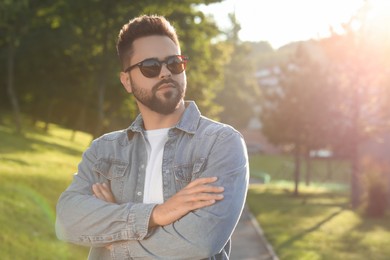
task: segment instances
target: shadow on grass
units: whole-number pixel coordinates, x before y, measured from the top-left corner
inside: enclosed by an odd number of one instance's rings
[[[277,251],[290,246],[295,242],[302,239],[307,235],[317,230],[347,209],[349,204],[346,195],[342,193],[328,192],[307,192],[295,197],[289,190],[265,189],[263,193],[260,193],[250,189],[249,203],[255,214],[261,214],[260,207],[268,210],[266,214],[277,217],[281,217],[279,221],[289,221],[290,225],[295,226],[306,219],[310,219],[311,217],[324,216],[320,221],[296,234],[281,244],[275,247],[276,251]],[[277,221],[273,225],[279,225]],[[324,215],[327,211],[328,215]]]
[[[289,246],[295,242],[295,241],[300,240],[306,235],[317,230],[322,226],[333,219],[335,217],[342,213],[344,210],[344,208],[340,208],[340,209],[334,212],[321,221],[319,222],[315,225],[311,227],[292,237],[278,246],[277,245],[276,250],[279,250]]]
[[[13,133],[9,131],[4,130],[4,128],[0,128],[0,137],[1,139],[0,154],[5,154],[19,151],[28,152],[32,152],[39,151],[39,147],[43,147],[50,150],[55,150],[59,152],[68,154],[73,155],[80,155],[80,151],[75,149],[70,148],[66,146],[53,143],[46,142],[33,137],[29,137],[25,135],[21,135]]]
[[[6,157],[8,156],[1,156],[0,159],[0,163],[1,161],[5,162],[8,161],[6,162],[11,162],[18,165],[27,166],[30,164],[25,161],[20,159],[10,158]],[[1,152],[0,152],[1,155],[3,153]]]
[[[390,232],[390,208],[387,213],[384,217],[380,217],[376,218],[372,217],[368,217],[364,216],[364,221],[360,223],[360,225],[355,228],[357,231],[362,232],[369,232],[375,230],[382,229],[385,231]]]
[[[385,216],[387,217],[375,219],[369,218],[362,218],[362,221],[357,225],[349,232],[345,232],[342,236],[338,238],[338,246],[340,249],[340,251],[347,252],[359,251],[362,259],[386,260],[390,259],[390,247],[384,245],[390,241],[390,216]]]
[[[371,219],[363,217],[350,209],[348,192],[319,192],[303,191],[300,196],[292,196],[291,191],[280,189],[269,189],[260,186],[249,189],[248,203],[251,210],[260,222],[269,240],[279,254],[287,259],[372,259],[385,260],[390,259],[390,247],[385,246],[390,239],[390,215],[380,219]],[[309,254],[311,250],[323,258],[304,258],[305,253]],[[321,245],[316,245],[317,241],[311,241],[316,238]],[[322,243],[329,243],[329,248]]]

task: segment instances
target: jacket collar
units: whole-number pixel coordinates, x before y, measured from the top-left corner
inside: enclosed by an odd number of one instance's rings
[[[193,101],[185,101],[185,106],[186,108],[180,120],[176,126],[173,127],[176,128],[182,131],[186,132],[190,134],[195,134],[199,121],[201,117],[201,114],[195,102]],[[132,138],[136,131],[137,132],[143,132],[144,130],[143,123],[143,119],[141,114],[140,113],[137,117],[127,130],[127,134],[130,141]]]

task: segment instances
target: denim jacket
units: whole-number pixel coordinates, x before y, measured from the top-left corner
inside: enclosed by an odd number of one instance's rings
[[[242,212],[247,192],[249,171],[246,147],[241,134],[229,126],[216,122],[202,116],[194,102],[189,101],[180,122],[168,131],[168,140],[165,144],[162,165],[163,194],[164,202],[196,178],[217,176],[218,180],[213,184],[224,187],[224,199],[211,206],[192,211],[180,219],[169,225],[153,228],[147,228],[151,213],[156,204],[143,204],[143,194],[147,156],[142,117],[138,117],[128,129],[107,134],[93,141],[90,147],[85,151],[81,162],[70,186],[61,194],[57,206],[56,232],[59,239],[80,245],[92,247],[88,259],[229,259],[230,249],[230,238]],[[98,182],[109,184],[118,204],[105,202],[93,196],[91,185]]]

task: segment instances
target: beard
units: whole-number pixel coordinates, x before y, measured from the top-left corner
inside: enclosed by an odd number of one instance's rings
[[[149,92],[141,87],[134,83],[130,77],[132,88],[132,92],[137,101],[141,103],[148,108],[153,111],[164,115],[168,115],[174,112],[180,102],[184,98],[185,92],[185,87],[172,79],[165,79],[159,82],[153,86],[151,92]],[[166,91],[162,94],[157,93],[159,89],[163,84],[170,84],[170,90],[163,90]]]

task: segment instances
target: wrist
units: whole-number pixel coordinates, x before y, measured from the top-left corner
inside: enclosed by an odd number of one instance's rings
[[[158,213],[160,205],[161,204],[157,204],[152,210],[149,220],[149,224],[148,227],[151,228],[158,226],[160,226],[160,225],[158,221]]]

